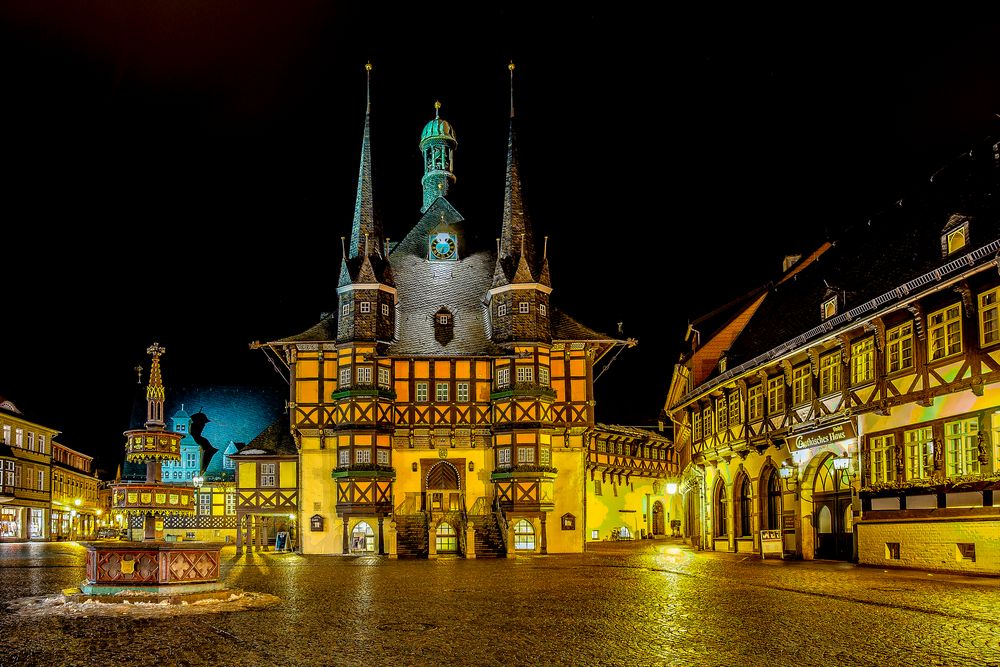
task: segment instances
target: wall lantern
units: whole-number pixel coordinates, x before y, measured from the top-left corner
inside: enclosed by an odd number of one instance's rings
[[[678,487],[677,483],[673,482],[668,482],[666,485],[666,491],[667,495],[673,495],[677,493]]]
[[[791,492],[795,494],[795,498],[798,499],[799,480],[798,479],[798,471],[797,467],[790,466],[786,464],[783,464],[778,470],[779,475],[783,482],[786,492]]]

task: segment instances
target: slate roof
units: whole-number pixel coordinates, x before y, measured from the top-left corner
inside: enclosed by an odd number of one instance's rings
[[[232,458],[246,458],[256,455],[297,455],[297,448],[290,432],[290,423],[288,415],[284,414],[274,421],[237,453]]]
[[[805,334],[821,325],[820,305],[831,288],[845,298],[837,310],[841,314],[871,301],[918,277],[945,265],[955,259],[1000,238],[1000,170],[994,157],[991,143],[984,142],[939,172],[919,189],[863,224],[847,229],[825,253],[791,279],[769,287],[769,294],[748,324],[729,349],[728,367],[732,369]],[[941,232],[955,212],[970,216],[970,238],[967,246],[953,256],[942,258]],[[831,329],[850,326],[849,322],[831,318]],[[882,307],[892,304],[891,298]]]

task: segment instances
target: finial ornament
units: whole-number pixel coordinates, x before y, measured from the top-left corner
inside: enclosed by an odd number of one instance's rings
[[[435,118],[438,119],[439,117],[439,111],[441,107],[441,105],[440,101],[436,101],[434,102],[435,114]]]
[[[514,116],[513,89],[513,75],[515,67],[514,63],[511,61],[508,66],[510,73],[510,117],[513,118]]]
[[[370,92],[371,78],[370,73],[372,69],[372,65],[368,61],[365,65],[367,79],[366,88],[366,113],[370,113],[371,105]]]
[[[372,65],[369,61],[365,64],[365,68],[367,72],[370,72],[372,69]]]

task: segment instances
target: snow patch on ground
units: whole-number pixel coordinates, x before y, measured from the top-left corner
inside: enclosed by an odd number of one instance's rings
[[[233,593],[226,599],[202,599],[189,603],[185,601],[173,603],[167,600],[161,600],[145,602],[139,599],[116,602],[104,602],[91,599],[80,602],[70,600],[61,594],[20,598],[9,603],[8,612],[24,617],[33,618],[53,616],[72,617],[92,617],[96,616],[113,617],[152,617],[245,611],[267,607],[280,603],[280,598],[266,593],[240,592]]]

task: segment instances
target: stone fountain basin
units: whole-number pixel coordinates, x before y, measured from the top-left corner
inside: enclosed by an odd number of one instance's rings
[[[150,541],[146,542],[100,542],[87,544],[86,584],[80,588],[87,595],[119,595],[123,593],[162,594],[199,593],[224,589],[224,585],[219,583],[222,543],[202,542],[187,542],[179,543]]]

